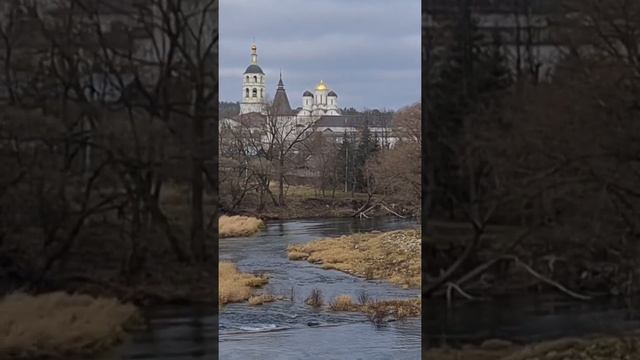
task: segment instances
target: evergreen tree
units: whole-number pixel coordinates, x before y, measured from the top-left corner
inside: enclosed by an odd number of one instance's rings
[[[355,183],[354,190],[359,191],[364,191],[367,183],[364,175],[366,162],[379,150],[379,146],[375,137],[370,130],[368,123],[368,121],[365,121],[356,150],[354,162],[355,168]]]
[[[240,111],[240,103],[238,102],[230,102],[220,101],[219,104],[219,114],[220,118],[231,118],[238,115]]]
[[[357,115],[361,113],[356,109],[352,107],[347,108],[345,107],[346,108],[341,108],[340,111],[343,115]]]

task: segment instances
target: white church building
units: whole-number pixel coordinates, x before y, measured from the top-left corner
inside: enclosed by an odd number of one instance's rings
[[[302,95],[302,106],[292,109],[285,89],[281,73],[277,86],[276,92],[270,105],[267,97],[266,82],[266,75],[258,63],[257,47],[254,43],[251,47],[250,63],[242,75],[242,94],[239,115],[231,119],[222,119],[221,124],[232,127],[243,126],[257,130],[265,123],[268,116],[275,116],[284,124],[306,128],[311,122],[313,131],[320,132],[341,141],[345,133],[354,135],[366,125],[370,131],[376,134],[388,144],[392,144],[396,141],[391,135],[392,115],[387,113],[378,115],[365,114],[351,115],[343,115],[340,111],[337,93],[333,90],[322,80],[315,86],[313,93],[307,89]]]
[[[278,111],[278,115],[294,115],[303,118],[317,118],[323,116],[337,116],[341,115],[338,105],[338,97],[335,91],[331,90],[323,80],[315,87],[314,93],[307,90],[302,94],[302,107],[295,110],[291,110],[281,77],[278,83],[278,89],[273,101],[273,107],[274,111]],[[257,47],[254,43],[251,47],[251,62],[243,74],[242,87],[242,100],[240,103],[240,115],[252,113],[258,113],[266,115],[268,111],[268,100],[266,96],[266,75],[258,63]]]

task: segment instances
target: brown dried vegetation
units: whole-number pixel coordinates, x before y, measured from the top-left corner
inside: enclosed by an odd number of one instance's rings
[[[289,260],[306,260],[313,263],[321,264],[323,269],[333,269],[368,279],[383,279],[408,288],[416,288],[420,286],[421,272],[420,243],[421,235],[419,231],[413,230],[403,230],[384,233],[364,233],[313,241],[309,243],[298,245],[289,245],[288,250]]]
[[[57,292],[35,296],[21,293],[13,293],[0,300],[0,359],[54,357],[67,358],[71,356],[87,356],[106,349],[123,340],[126,329],[137,324],[140,319],[137,308],[130,304],[124,304],[113,298],[95,298],[85,295],[73,295],[61,292]]]
[[[263,221],[257,218],[242,216],[221,216],[219,219],[219,234],[220,238],[239,237],[249,236],[254,234],[261,230],[265,225]]]
[[[329,308],[333,311],[340,311],[361,312],[367,314],[369,320],[376,324],[380,324],[390,318],[398,320],[421,315],[421,299],[391,300],[371,300],[367,298],[363,301],[361,296],[359,303],[354,303],[349,295],[340,295],[329,302]]]
[[[228,262],[219,262],[219,290],[218,299],[220,305],[233,302],[242,302],[250,299],[253,294],[252,289],[265,285],[268,281],[267,277],[253,275],[239,272],[235,264]]]

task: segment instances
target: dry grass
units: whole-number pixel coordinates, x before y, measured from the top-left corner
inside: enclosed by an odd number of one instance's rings
[[[276,300],[274,296],[266,294],[260,294],[262,295],[253,296],[249,298],[249,304],[254,305],[262,305],[263,303],[272,302]]]
[[[130,304],[122,304],[118,300],[109,298],[95,298],[85,295],[72,295],[60,292],[35,296],[19,293],[10,294],[0,301],[0,359],[23,358],[38,358],[50,356],[65,358],[72,356],[87,355],[102,351],[120,342],[126,334],[126,329],[140,320],[137,308]]]
[[[218,299],[220,305],[233,302],[242,302],[251,298],[253,289],[264,285],[268,282],[267,278],[239,272],[235,264],[228,262],[219,262],[219,290]]]
[[[288,259],[296,261],[297,260],[303,260],[307,258],[308,254],[301,252],[299,252],[294,250],[288,252]]]
[[[390,317],[398,320],[421,315],[421,299],[393,300],[372,300],[361,295],[358,303],[354,303],[349,295],[340,295],[329,302],[329,308],[333,311],[340,311],[361,312],[367,314],[369,320],[376,324],[380,324]]]
[[[383,279],[407,288],[420,288],[421,270],[420,243],[421,235],[419,231],[411,230],[404,230],[385,233],[363,233],[340,237],[318,240],[304,244],[292,245],[288,246],[288,256],[290,260],[306,260],[313,263],[321,264],[323,269],[334,269],[368,279]]]
[[[396,319],[406,319],[404,318],[419,316],[421,313],[421,299],[409,299],[407,300],[384,300],[374,301],[364,306],[365,310],[368,314],[384,314],[382,318],[391,316]]]
[[[354,305],[351,296],[345,295],[339,295],[329,303],[329,308],[333,311],[353,311]]]
[[[256,233],[265,226],[264,222],[260,219],[252,217],[240,216],[221,216],[218,223],[219,227],[219,234],[220,238],[239,237],[249,236]]]

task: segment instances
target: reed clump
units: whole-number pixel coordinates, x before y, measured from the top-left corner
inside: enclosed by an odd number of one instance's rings
[[[308,305],[315,307],[320,307],[324,304],[324,300],[320,289],[314,288],[311,292],[309,296],[305,299],[305,303]]]
[[[333,311],[353,311],[356,306],[353,302],[351,296],[347,295],[340,295],[335,298],[329,302],[329,308]]]

